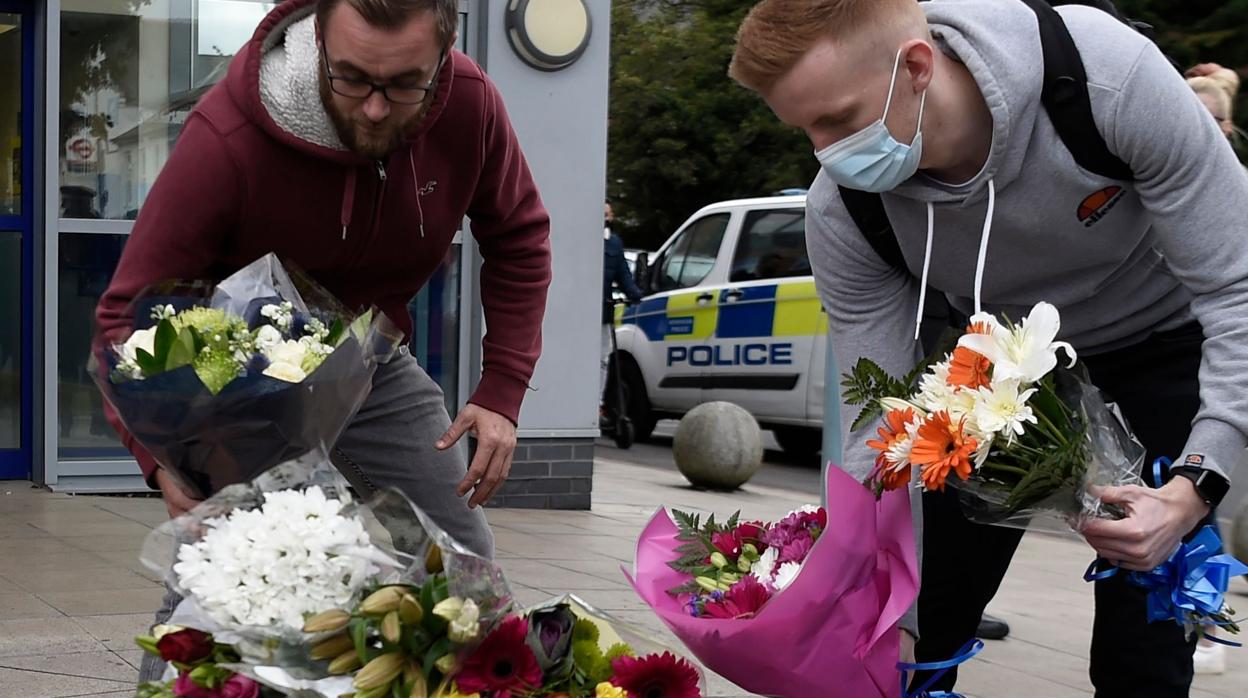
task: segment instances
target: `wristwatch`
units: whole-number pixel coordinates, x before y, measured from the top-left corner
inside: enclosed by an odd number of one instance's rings
[[[1195,466],[1181,465],[1170,469],[1171,475],[1175,477],[1183,477],[1192,481],[1200,497],[1211,507],[1217,507],[1230,489],[1229,480],[1216,471]]]

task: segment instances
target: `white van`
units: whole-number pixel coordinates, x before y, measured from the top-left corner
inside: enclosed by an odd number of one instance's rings
[[[649,437],[658,418],[677,418],[700,403],[723,400],[738,404],[753,414],[762,426],[773,430],[782,448],[796,455],[811,455],[821,447],[827,320],[817,295],[805,245],[803,196],[779,196],[715,203],[698,211],[649,259],[639,265],[639,283],[648,295],[637,305],[616,308],[616,324],[627,409],[639,439]]]

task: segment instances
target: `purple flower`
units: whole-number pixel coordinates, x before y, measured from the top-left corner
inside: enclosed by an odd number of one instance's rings
[[[805,535],[796,537],[780,548],[778,559],[778,563],[793,562],[803,562],[811,550],[813,544],[813,540],[807,532]]]

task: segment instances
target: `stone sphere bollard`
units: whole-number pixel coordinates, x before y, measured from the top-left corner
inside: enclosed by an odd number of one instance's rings
[[[754,417],[740,406],[727,402],[711,402],[697,406],[681,419],[674,438],[673,453],[678,468],[693,486],[732,491],[748,481],[761,467],[763,452],[761,431]]]
[[[1248,561],[1248,499],[1244,499],[1235,515],[1231,537],[1232,551],[1233,555],[1242,561]]]

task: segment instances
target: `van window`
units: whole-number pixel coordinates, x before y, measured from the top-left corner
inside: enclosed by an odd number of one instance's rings
[[[805,244],[804,221],[804,209],[753,210],[747,214],[734,256],[729,281],[736,282],[766,279],[806,276],[812,273]]]
[[[667,291],[696,286],[709,274],[714,267],[721,243],[729,222],[730,213],[716,213],[704,217],[689,225],[668,248],[656,264],[657,274],[654,291]]]

